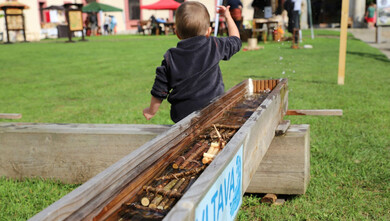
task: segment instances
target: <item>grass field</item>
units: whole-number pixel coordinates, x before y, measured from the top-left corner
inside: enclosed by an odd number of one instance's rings
[[[245,79],[289,78],[289,109],[343,109],[344,115],[340,117],[289,116],[293,124],[308,123],[311,128],[311,180],[306,194],[301,196],[289,196],[284,206],[269,206],[260,203],[261,195],[245,195],[238,219],[243,220],[390,220],[390,86],[390,61],[376,49],[350,36],[348,40],[345,85],[337,85],[338,57],[338,32],[316,30],[316,39],[309,39],[309,32],[304,32],[304,44],[312,45],[313,49],[292,50],[289,43],[266,43],[263,50],[240,52],[229,61],[220,64],[227,90]],[[23,113],[23,118],[19,120],[0,120],[0,122],[35,122],[54,123],[171,124],[168,102],[164,102],[158,114],[149,122],[142,117],[142,109],[149,104],[155,69],[161,62],[163,54],[170,47],[174,47],[178,40],[173,36],[152,37],[148,36],[91,37],[88,42],[62,43],[66,40],[48,40],[37,43],[23,43],[8,45],[0,45],[0,113]],[[0,181],[0,220],[26,220],[74,189],[78,185],[65,185],[55,181],[45,181],[36,178],[23,181],[10,180],[3,177]]]

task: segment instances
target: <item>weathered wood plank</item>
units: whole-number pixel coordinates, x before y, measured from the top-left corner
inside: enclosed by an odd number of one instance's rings
[[[310,130],[309,125],[301,124],[303,125],[291,125],[285,135],[275,137],[256,172],[246,192],[251,193],[264,193],[287,194],[305,194],[310,178]]]
[[[269,95],[267,98],[253,114],[230,141],[220,154],[216,158],[206,169],[192,186],[183,196],[166,216],[163,220],[194,220],[195,216],[195,209],[210,188],[216,181],[220,175],[243,145],[244,151],[242,183],[242,196],[247,188],[272,140],[275,134],[275,129],[282,119],[287,108],[287,99],[288,95],[287,84],[287,80],[283,79]]]
[[[0,113],[0,119],[20,119],[22,118],[22,114],[14,113]]]
[[[343,111],[339,109],[323,109],[319,110],[288,110],[286,114],[287,115],[305,115],[322,116],[341,116],[343,115]]]
[[[38,177],[55,179],[60,180],[65,183],[83,183],[133,151],[148,141],[170,128],[170,126],[160,125],[129,125],[107,124],[43,124],[21,123],[0,123],[0,144],[1,148],[0,161],[0,176],[4,176],[17,179],[29,177]]]

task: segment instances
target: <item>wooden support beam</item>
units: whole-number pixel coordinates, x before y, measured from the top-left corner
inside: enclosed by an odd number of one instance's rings
[[[22,118],[22,114],[14,113],[0,113],[0,119],[20,119]]]
[[[273,140],[269,148],[255,174],[246,192],[251,193],[263,193],[286,194],[305,194],[310,178],[310,127],[306,124],[300,125],[291,125],[284,136],[276,136]]]
[[[343,115],[343,111],[339,109],[324,109],[320,110],[288,110],[286,114],[287,115],[304,115],[321,116],[341,116]]]
[[[133,151],[148,141],[170,128],[170,126],[160,125],[86,124],[47,124],[25,123],[0,123],[0,145],[1,149],[0,160],[0,176],[4,176],[17,179],[29,177],[36,177],[49,178],[60,180],[65,183],[83,183]]]

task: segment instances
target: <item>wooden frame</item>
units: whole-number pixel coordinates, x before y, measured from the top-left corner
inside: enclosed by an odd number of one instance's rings
[[[23,10],[26,6],[3,6],[1,9],[4,11],[5,19],[6,32],[7,36],[7,42],[5,43],[11,43],[9,36],[9,31],[23,31],[23,34],[24,42],[28,41],[26,39],[25,19],[24,17]]]
[[[82,12],[78,10],[70,10],[68,11],[69,21],[69,27],[70,31],[83,31],[83,25],[82,16]]]
[[[176,124],[169,130],[163,133],[120,160],[41,212],[34,216],[30,220],[61,220],[65,219],[74,220],[102,220],[107,217],[125,202],[132,198],[149,179],[160,172],[155,168],[163,168],[169,160],[173,158],[178,151],[174,146],[188,142],[200,131],[207,127],[243,96],[248,93],[248,88],[252,88],[256,84],[250,80],[246,80],[237,85],[200,112],[195,112]],[[243,145],[244,151],[244,158],[243,189],[241,197],[257,169],[275,134],[275,130],[287,110],[288,99],[287,79],[281,79],[272,91],[258,108],[230,141],[224,149],[203,173],[166,216],[164,220],[189,220],[194,218],[195,207],[227,164]],[[272,81],[265,80],[271,89]],[[138,176],[142,173],[142,177]]]
[[[83,25],[82,14],[82,8],[83,4],[71,3],[66,3],[68,4],[64,4],[66,21],[67,21],[68,25],[68,36],[69,40],[65,42],[69,43],[74,42],[72,39],[72,35],[74,31],[81,31],[82,33],[82,37],[80,41],[86,41],[83,29],[84,29]]]

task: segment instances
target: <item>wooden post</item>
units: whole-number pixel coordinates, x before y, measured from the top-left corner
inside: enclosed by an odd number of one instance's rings
[[[340,85],[344,85],[345,73],[346,54],[347,42],[347,34],[349,11],[349,0],[342,0],[342,8],[340,37],[339,59],[338,80],[338,84]]]
[[[27,42],[26,35],[25,20],[24,14],[21,15],[22,19],[23,32],[24,42]]]
[[[310,127],[306,124],[300,125],[291,125],[284,136],[276,136],[272,142],[268,150],[260,164],[246,191],[248,193],[263,193],[286,194],[305,194],[310,178]]]
[[[376,29],[375,32],[375,42],[378,44],[382,43],[381,42],[381,29],[382,27],[378,25],[377,25],[375,29]]]
[[[9,44],[11,43],[9,38],[9,34],[8,21],[7,17],[8,17],[7,13],[6,12],[6,8],[3,8],[4,14],[5,24],[7,36],[7,42],[5,43]]]

